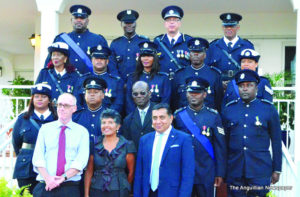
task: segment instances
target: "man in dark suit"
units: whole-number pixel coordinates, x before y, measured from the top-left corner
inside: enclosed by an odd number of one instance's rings
[[[135,143],[135,147],[139,148],[138,147],[140,138],[144,135],[152,131],[153,131],[151,119],[152,111],[153,104],[150,101],[151,96],[151,92],[149,86],[146,82],[142,81],[137,81],[133,86],[132,90],[132,94],[133,100],[136,105],[137,106],[135,110],[125,117],[122,128],[121,129],[123,136],[129,140],[131,140]]]
[[[135,175],[134,188],[134,196],[141,197],[187,197],[191,195],[193,184],[195,166],[194,151],[192,145],[192,138],[187,134],[173,128],[172,128],[171,124],[173,120],[173,116],[168,104],[162,103],[155,105],[152,109],[152,125],[155,131],[147,134],[140,139]]]

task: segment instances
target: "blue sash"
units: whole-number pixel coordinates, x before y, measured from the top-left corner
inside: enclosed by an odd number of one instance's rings
[[[240,98],[238,87],[235,80],[233,78],[232,83],[233,87],[238,98]]]
[[[179,115],[182,120],[184,124],[187,128],[202,145],[214,161],[215,159],[215,158],[212,144],[210,143],[209,139],[204,136],[205,135],[200,134],[201,132],[198,126],[196,125],[188,114],[186,110],[183,110],[183,111],[179,113]]]
[[[82,49],[70,38],[70,36],[65,33],[61,34],[60,36],[74,51],[84,62],[87,66],[92,73],[93,71],[93,67],[92,63],[90,59]]]

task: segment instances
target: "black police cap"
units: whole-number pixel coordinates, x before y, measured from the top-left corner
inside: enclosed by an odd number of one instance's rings
[[[235,26],[240,22],[238,21],[242,20],[242,16],[238,14],[234,13],[224,13],[220,15],[220,19],[223,21],[223,26]]]
[[[93,76],[89,76],[91,77],[86,78],[84,81],[83,85],[85,89],[96,89],[103,90],[103,91],[107,88],[107,84],[106,81],[100,78]]]
[[[106,59],[108,59],[111,54],[111,50],[107,47],[99,45],[95,47],[92,47],[90,50],[91,57]]]
[[[87,18],[90,14],[91,16],[91,9],[86,6],[82,5],[73,5],[72,7],[71,5],[69,12],[70,10],[70,12],[73,16],[83,18]]]
[[[130,10],[125,10],[120,12],[117,16],[117,18],[120,22],[121,21],[129,23],[132,23],[136,21],[138,19],[139,15],[137,11],[133,10],[128,9]]]
[[[209,46],[209,42],[205,39],[198,37],[196,37],[189,40],[187,44],[190,51],[204,51],[204,50],[208,49]]]
[[[161,13],[163,19],[165,19],[169,17],[174,17],[179,18],[181,19],[184,15],[184,11],[182,10],[183,9],[175,5],[170,5],[172,6],[168,6],[163,9]]]
[[[144,42],[140,42],[138,46],[139,46],[140,50],[140,55],[153,55],[157,53],[156,48],[157,50],[158,45],[153,42],[149,41],[142,41]]]
[[[245,70],[241,70],[236,73],[235,78],[236,83],[239,84],[243,82],[256,82],[258,84],[260,82],[260,78],[258,74],[255,71],[247,69],[243,69]]]
[[[200,93],[204,90],[208,90],[207,89],[209,86],[209,82],[203,78],[199,77],[190,77],[186,79],[186,82],[187,92],[196,92]]]

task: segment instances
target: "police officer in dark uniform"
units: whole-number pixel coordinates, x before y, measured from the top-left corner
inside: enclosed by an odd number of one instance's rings
[[[179,29],[181,25],[181,20],[184,14],[183,10],[179,6],[171,5],[173,6],[168,6],[162,10],[161,15],[165,22],[164,23],[167,33],[158,36],[153,40],[158,46],[158,52],[160,53],[159,58],[161,66],[161,71],[169,74],[169,79],[173,79],[175,71],[183,67],[190,65],[189,56],[189,51],[187,45],[187,41],[191,40],[191,36],[180,33]]]
[[[241,53],[240,55],[241,69],[249,69],[255,71],[259,70],[258,69],[258,64],[260,56],[259,53],[251,49],[244,49]],[[269,100],[271,102],[273,102],[273,91],[269,81],[266,77],[260,76],[260,81],[258,85],[257,98]],[[235,80],[234,79],[228,84],[222,103],[223,108],[227,103],[228,103],[239,98],[238,87]]]
[[[55,37],[54,42],[66,42],[70,47],[70,63],[76,67],[78,71],[82,74],[92,71],[92,64],[89,59],[90,52],[90,48],[95,46],[100,45],[108,47],[106,39],[101,35],[90,32],[87,28],[89,21],[88,15],[91,15],[91,9],[83,5],[74,5],[70,7],[70,12],[72,15],[71,22],[73,27],[73,31],[69,33],[64,33],[60,34]],[[48,56],[45,62],[45,67],[47,66],[50,60],[50,56]]]
[[[234,13],[224,13],[220,15],[220,19],[223,21],[222,26],[224,33],[224,37],[220,39],[215,40],[211,43],[207,53],[206,63],[211,66],[217,67],[222,73],[222,79],[224,87],[225,91],[229,80],[232,80],[235,73],[240,70],[239,56],[242,50],[249,48],[254,49],[253,44],[249,41],[241,38],[236,34],[240,28],[239,23],[242,19],[241,15]]]
[[[126,139],[131,140],[134,142],[136,148],[137,146],[137,149],[139,145],[139,141],[142,136],[152,131],[153,131],[152,124],[152,111],[153,103],[150,102],[151,94],[152,93],[150,90],[149,86],[146,82],[142,81],[139,81],[135,82],[132,88],[132,95],[134,102],[136,106],[135,110],[125,117],[123,124],[121,128],[122,134]]]
[[[124,35],[113,40],[110,46],[112,53],[110,57],[110,61],[108,67],[109,65],[110,70],[115,70],[118,75],[126,82],[128,74],[134,72],[138,55],[139,49],[138,45],[140,42],[149,40],[148,38],[142,35],[136,34],[136,20],[138,19],[139,15],[137,11],[131,9],[122,11],[117,15],[117,19],[121,22],[121,26],[124,31]]]
[[[277,110],[270,101],[256,98],[257,88],[260,78],[256,72],[251,70],[246,69],[238,72],[235,76],[236,83],[238,84],[240,99],[235,100],[227,104],[222,113],[223,124],[225,128],[228,150],[227,170],[228,196],[242,197],[247,196],[266,196],[270,183],[275,184],[279,179],[282,163],[281,132],[279,116]],[[272,146],[272,158],[269,149],[270,141]],[[249,186],[250,190],[245,189]]]
[[[70,51],[69,47],[66,43],[62,42],[54,42],[48,49],[49,53],[49,57],[51,57],[51,60],[46,68],[43,68],[40,72],[35,84],[39,83],[46,82],[51,86],[51,98],[55,104],[60,94],[65,93],[63,92],[73,93],[76,82],[80,75],[75,71],[75,67],[70,63]]]
[[[104,91],[105,96],[103,101],[103,105],[109,108],[117,110],[120,113],[122,113],[124,100],[124,83],[122,79],[118,76],[107,72],[107,66],[109,62],[109,57],[111,53],[110,49],[104,46],[98,45],[98,46],[91,48],[91,57],[93,65],[93,72],[85,74],[77,81],[76,87],[76,91],[75,95],[77,99],[77,104],[80,108],[85,105],[84,98],[85,88],[83,85],[84,80],[90,77],[90,76],[94,76],[99,78],[105,80],[107,87]]]
[[[40,83],[34,86],[31,90],[31,98],[29,107],[27,112],[20,114],[14,126],[12,134],[12,142],[14,150],[17,156],[13,177],[13,178],[18,180],[18,185],[20,188],[27,185],[32,184],[28,187],[31,194],[33,189],[37,183],[36,178],[37,174],[33,171],[33,167],[32,162],[33,153],[39,130],[43,123],[44,124],[56,120],[57,118],[56,114],[51,102],[51,88],[49,85]]]
[[[174,111],[182,107],[187,106],[188,102],[186,98],[186,79],[193,76],[198,77],[200,76],[209,82],[209,86],[207,90],[207,96],[204,101],[206,106],[219,110],[220,110],[223,97],[223,91],[220,71],[216,68],[207,66],[204,62],[206,55],[206,51],[209,46],[208,41],[202,38],[193,38],[187,42],[190,51],[190,55],[191,65],[177,71],[174,79],[172,82],[172,107]]]
[[[214,185],[219,187],[223,181],[223,177],[225,177],[226,161],[226,150],[225,135],[220,115],[217,111],[206,106],[205,107],[204,100],[206,99],[209,82],[203,78],[197,77],[190,77],[187,82],[187,91],[186,96],[188,100],[188,106],[177,110],[174,115],[175,119],[174,124],[175,128],[187,132],[193,136],[193,143],[195,154],[196,165],[195,166],[195,176],[194,181],[193,196],[202,197],[210,197],[214,196]]]
[[[171,84],[167,74],[163,72],[159,72],[160,66],[157,54],[157,46],[154,42],[146,41],[139,44],[140,50],[140,55],[137,63],[135,72],[130,74],[129,75],[126,86],[126,114],[128,114],[134,110],[136,106],[133,101],[132,94],[132,88],[133,84],[137,81],[143,81],[147,82],[150,88],[151,93],[151,101],[155,103],[170,103],[171,89]]]

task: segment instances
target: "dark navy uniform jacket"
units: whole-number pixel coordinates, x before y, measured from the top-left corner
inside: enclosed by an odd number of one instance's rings
[[[89,58],[90,52],[90,48],[95,47],[99,45],[103,46],[108,47],[108,45],[106,39],[101,35],[90,32],[88,29],[85,32],[81,33],[76,33],[75,31],[68,33],[67,33],[70,37],[86,54]],[[70,52],[70,57],[69,55],[70,64],[74,65],[82,75],[85,73],[90,72],[90,71],[87,66],[84,62],[74,51],[71,47],[69,48]],[[60,35],[56,36],[53,42],[66,42],[59,36],[62,34],[58,34]],[[45,62],[45,68],[49,62],[51,58],[49,54]]]
[[[145,81],[149,86],[152,93],[151,96],[151,102],[158,103],[170,103],[171,89],[171,84],[166,73],[160,72],[159,72],[151,79],[149,73],[143,72],[139,79],[137,80],[141,81]],[[126,113],[128,114],[134,110],[136,106],[132,98],[132,87],[135,82],[133,73],[131,74],[130,74],[127,81],[126,90]]]
[[[175,73],[175,72],[178,68],[175,63],[172,62],[170,58],[160,45],[157,39],[159,39],[166,47],[181,66],[184,67],[190,65],[189,54],[189,50],[187,46],[187,43],[192,37],[188,35],[182,34],[180,36],[174,45],[175,46],[171,46],[170,42],[167,36],[167,34],[163,34],[158,36],[154,39],[154,43],[158,45],[157,52],[162,54],[159,55],[159,61],[161,66],[160,70],[161,72],[170,73]]]
[[[35,144],[36,142],[39,130],[34,126],[33,125],[29,119],[24,119],[24,113],[20,114],[14,126],[12,136],[12,142],[17,158],[13,175],[13,178],[22,179],[24,179],[32,177],[36,177],[37,175],[33,170],[32,160],[34,149],[22,149],[22,144],[24,143],[31,144]],[[41,128],[42,124],[44,124],[55,120],[53,115],[52,113],[43,121],[41,121],[39,117],[34,113],[30,116]]]
[[[210,85],[207,91],[207,96],[204,102],[206,106],[219,110],[220,110],[223,97],[223,90],[220,71],[214,67],[212,68],[206,65],[205,65],[201,68],[196,70],[191,66],[187,66],[187,67],[176,72],[175,77],[172,83],[172,108],[174,109],[178,109],[180,108],[188,105],[188,102],[186,96],[186,85],[185,81],[187,78],[196,76],[201,77],[208,81]]]
[[[125,138],[134,142],[136,148],[137,146],[137,149],[139,145],[139,141],[142,136],[154,130],[152,127],[152,107],[155,105],[152,103],[150,103],[150,105],[146,114],[143,125],[141,124],[141,120],[138,108],[136,107],[134,111],[127,115],[124,120],[121,129],[122,134]]]
[[[77,99],[77,104],[79,108],[86,107],[85,99],[84,98],[85,90],[83,86],[83,83],[85,79],[91,76],[96,76],[106,81],[107,85],[107,89],[104,92],[105,96],[103,102],[103,106],[108,107],[106,108],[114,109],[120,113],[121,113],[123,109],[124,99],[124,84],[123,80],[119,77],[115,75],[106,72],[99,75],[95,73],[88,73],[84,75],[79,78],[76,84],[76,90],[75,95]]]
[[[273,92],[272,88],[268,79],[264,77],[260,77],[260,82],[258,85],[257,99],[263,99],[273,102]],[[228,103],[239,98],[238,87],[234,79],[228,84],[222,103],[222,109]]]
[[[109,59],[109,63],[108,66],[111,71],[114,71],[110,73],[119,75],[126,83],[127,79],[127,75],[135,71],[136,63],[136,59],[138,58],[139,54],[139,48],[138,44],[141,42],[149,40],[147,37],[140,35],[135,34],[132,38],[128,39],[126,36],[122,36],[116,39],[114,39],[110,45],[110,50],[111,48],[112,53]]]
[[[58,77],[54,69],[55,68],[50,69],[46,68],[43,68],[40,72],[38,77],[36,81],[36,84],[46,82],[51,86],[51,96],[54,102],[55,101],[56,101],[60,94],[61,94],[59,90],[56,86],[49,74],[48,71],[49,69],[50,71],[50,72],[54,77],[62,91],[64,92],[73,93],[77,81],[79,77],[79,74],[75,71],[70,72],[66,72],[61,78]]]
[[[174,113],[174,126],[175,128],[190,134],[193,136],[193,144],[195,155],[195,162],[196,160],[195,169],[195,173],[194,184],[213,184],[215,177],[225,177],[226,163],[226,150],[225,135],[220,116],[216,110],[204,106],[199,112],[193,110],[189,107],[185,107],[178,110]],[[185,110],[186,110],[188,114],[201,131],[209,131],[209,136],[204,137],[208,138],[214,149],[215,162],[211,157],[201,143],[194,136],[188,129],[185,125],[184,122],[178,114]]]
[[[239,37],[238,41],[235,44],[232,49],[233,50],[229,50],[223,38],[216,40],[210,43],[209,49],[207,51],[207,55],[205,61],[209,66],[214,66],[218,68],[223,73],[229,70],[237,71],[241,69],[239,69],[229,60],[228,56],[224,54],[223,50],[227,51],[227,52],[240,66],[239,55],[240,55],[242,50],[247,49],[247,48],[254,49],[254,47],[252,43]]]
[[[227,172],[228,181],[234,178],[256,178],[271,177],[273,171],[281,171],[282,158],[281,139],[281,132],[279,116],[275,107],[269,101],[265,100],[255,99],[251,102],[247,104],[240,99],[228,103],[222,112],[222,118],[227,140],[228,147]],[[270,144],[270,140],[272,145],[272,158],[269,150]]]
[[[76,111],[73,115],[72,120],[77,123],[83,126],[88,130],[90,138],[90,148],[92,148],[94,144],[96,137],[98,137],[102,135],[101,128],[100,116],[102,112],[106,109],[102,106],[97,110],[93,111],[88,109],[89,108],[83,108],[79,110]]]

